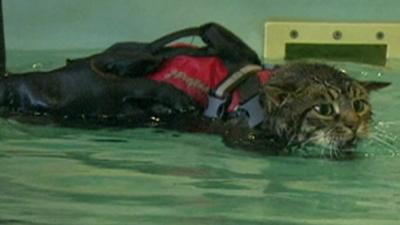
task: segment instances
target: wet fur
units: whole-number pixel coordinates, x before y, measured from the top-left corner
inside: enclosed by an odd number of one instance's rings
[[[265,149],[271,146],[281,149],[277,153],[286,154],[309,145],[320,146],[316,149],[322,153],[315,153],[334,158],[353,153],[355,145],[359,140],[368,136],[369,132],[369,125],[372,119],[372,108],[369,102],[369,92],[382,88],[390,84],[385,82],[363,82],[355,80],[343,72],[324,64],[295,63],[281,67],[262,89],[266,119],[258,131],[250,131],[241,135],[232,128],[226,138],[227,143],[244,147],[249,147],[253,144]],[[314,109],[322,104],[332,105],[335,111],[332,115],[326,116],[321,115]],[[363,102],[363,112],[357,112],[354,107],[355,101]]]
[[[202,115],[203,108],[197,105],[184,93],[168,84],[156,82],[143,77],[121,76],[98,72],[93,69],[91,57],[78,60],[70,61],[66,66],[53,71],[32,73],[11,76],[0,81],[0,101],[1,115],[31,122],[44,121],[67,126],[92,127],[116,126],[125,127],[159,127],[184,131],[211,133],[221,135],[228,146],[254,150],[269,154],[289,154],[300,147],[308,144],[321,146],[321,151],[325,151],[329,155],[336,156],[344,152],[349,152],[359,139],[368,135],[372,113],[369,101],[369,92],[387,86],[389,83],[375,82],[359,82],[333,67],[322,64],[313,64],[299,63],[286,65],[277,70],[266,85],[260,88],[266,120],[255,129],[249,129],[244,118],[226,118],[222,120],[206,120]],[[332,104],[337,112],[333,116],[325,117],[318,114],[313,108],[321,104]],[[353,104],[356,99],[366,102],[366,110],[361,113],[355,113]]]

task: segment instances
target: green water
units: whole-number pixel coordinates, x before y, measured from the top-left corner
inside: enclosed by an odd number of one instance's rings
[[[297,157],[269,157],[225,147],[219,137],[207,135],[187,134],[149,129],[119,130],[115,129],[89,130],[28,125],[0,118],[0,225],[22,224],[43,225],[161,224],[182,225],[226,224],[249,225],[267,224],[364,225],[398,225],[400,221],[400,144],[397,137],[400,130],[400,119],[398,113],[400,106],[400,61],[392,61],[386,68],[347,63],[337,65],[359,78],[392,81],[392,86],[372,96],[372,100],[375,110],[374,135],[359,146],[360,158],[356,160],[336,161],[322,158],[308,159]],[[18,52],[11,55],[11,68],[15,70],[42,69],[52,68],[60,62],[62,55],[74,53],[44,54],[44,61],[33,58],[35,54]]]

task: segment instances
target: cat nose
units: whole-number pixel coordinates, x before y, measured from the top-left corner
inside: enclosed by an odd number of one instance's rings
[[[358,127],[358,123],[352,122],[346,122],[345,125],[347,127],[353,131],[354,133],[356,131]]]
[[[359,126],[360,121],[356,113],[354,112],[347,112],[342,115],[343,117],[343,121],[344,125],[350,129],[354,132],[356,131]]]

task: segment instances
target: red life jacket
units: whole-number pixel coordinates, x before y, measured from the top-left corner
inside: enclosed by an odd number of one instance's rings
[[[220,58],[213,56],[198,57],[182,55],[167,60],[161,68],[160,70],[150,75],[150,79],[171,84],[172,85],[181,90],[190,96],[198,103],[206,107],[208,103],[208,95],[210,91],[216,89],[221,82],[229,75],[227,69]],[[240,100],[240,92],[236,89],[232,94],[232,99],[228,109],[229,112],[235,111],[239,104]],[[261,84],[265,84],[271,76],[273,74],[271,70],[262,70],[257,74]]]

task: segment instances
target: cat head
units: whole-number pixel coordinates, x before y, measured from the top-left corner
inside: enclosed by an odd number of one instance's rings
[[[304,144],[308,143],[325,146],[332,150],[348,151],[354,146],[359,139],[367,136],[369,132],[369,124],[371,120],[372,110],[369,100],[369,92],[388,86],[390,83],[383,82],[372,82],[358,81],[350,77],[345,73],[325,64],[315,64],[297,63],[288,65],[278,69],[274,75],[263,88],[265,109],[267,119],[263,125],[265,129],[275,133],[280,137],[294,143]]]

